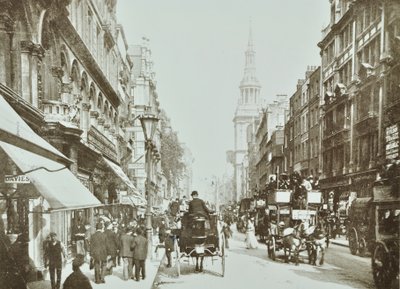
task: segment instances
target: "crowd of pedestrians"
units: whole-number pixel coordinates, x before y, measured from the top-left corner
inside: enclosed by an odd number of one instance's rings
[[[95,232],[91,234],[90,225],[83,223],[81,218],[78,218],[76,223],[72,230],[72,243],[76,252],[75,257],[72,262],[73,273],[64,281],[63,289],[74,288],[92,288],[89,279],[81,272],[80,267],[86,262],[90,264],[90,269],[94,271],[94,282],[97,284],[105,283],[105,276],[113,274],[113,267],[122,266],[123,280],[127,280],[131,279],[138,281],[146,278],[146,262],[148,247],[148,240],[146,240],[144,222],[133,220],[129,222],[105,221],[108,218],[99,218],[95,226]],[[45,265],[49,272],[52,289],[61,289],[61,277],[62,269],[65,265],[67,257],[66,249],[63,243],[57,239],[56,233],[51,233],[44,244],[44,259]]]

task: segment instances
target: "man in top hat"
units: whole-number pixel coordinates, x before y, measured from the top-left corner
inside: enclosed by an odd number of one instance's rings
[[[92,289],[92,287],[90,283],[89,278],[82,273],[80,269],[80,265],[84,264],[84,255],[78,254],[72,263],[72,267],[73,273],[70,274],[66,279],[63,285],[63,289]]]
[[[125,229],[125,233],[121,235],[120,242],[120,256],[122,257],[123,267],[123,279],[126,280],[133,277],[132,271],[133,265],[133,250],[130,249],[133,247],[134,236],[131,234],[133,234],[133,230],[130,226]]]
[[[208,218],[210,213],[210,211],[205,204],[203,200],[198,197],[198,193],[197,191],[193,191],[191,194],[192,198],[193,198],[191,202],[190,200],[189,207],[189,212],[188,210],[189,215],[194,215],[199,214],[204,216]]]

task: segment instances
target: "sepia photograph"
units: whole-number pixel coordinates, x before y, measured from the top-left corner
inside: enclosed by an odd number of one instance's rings
[[[265,289],[400,289],[400,0],[29,0],[0,0],[0,289]]]

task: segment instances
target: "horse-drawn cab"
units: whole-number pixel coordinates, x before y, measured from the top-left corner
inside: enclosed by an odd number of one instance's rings
[[[196,271],[203,271],[203,263],[204,257],[221,257],[222,262],[222,276],[224,276],[225,268],[225,243],[223,240],[223,234],[218,229],[218,218],[217,214],[210,214],[208,217],[203,214],[191,214],[185,213],[182,219],[182,228],[174,233],[180,236],[175,244],[175,250],[177,253],[178,259],[177,266],[179,276],[180,274],[180,265],[179,260],[184,257],[191,258],[189,257],[196,258]],[[198,262],[200,258],[200,267]]]

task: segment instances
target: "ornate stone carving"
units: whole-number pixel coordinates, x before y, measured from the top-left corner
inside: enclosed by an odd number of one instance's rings
[[[20,47],[22,52],[27,52],[31,53],[34,48],[34,43],[31,41],[25,41],[25,40],[20,42]]]
[[[97,111],[90,111],[90,117],[92,118],[96,118],[96,120],[99,116],[99,112]]]
[[[58,66],[54,66],[52,67],[51,68],[51,72],[54,77],[58,78],[62,78],[64,74],[64,72],[62,68],[63,67]]]
[[[85,111],[89,111],[91,106],[90,105],[89,103],[82,103],[81,106],[82,106],[82,110]]]

